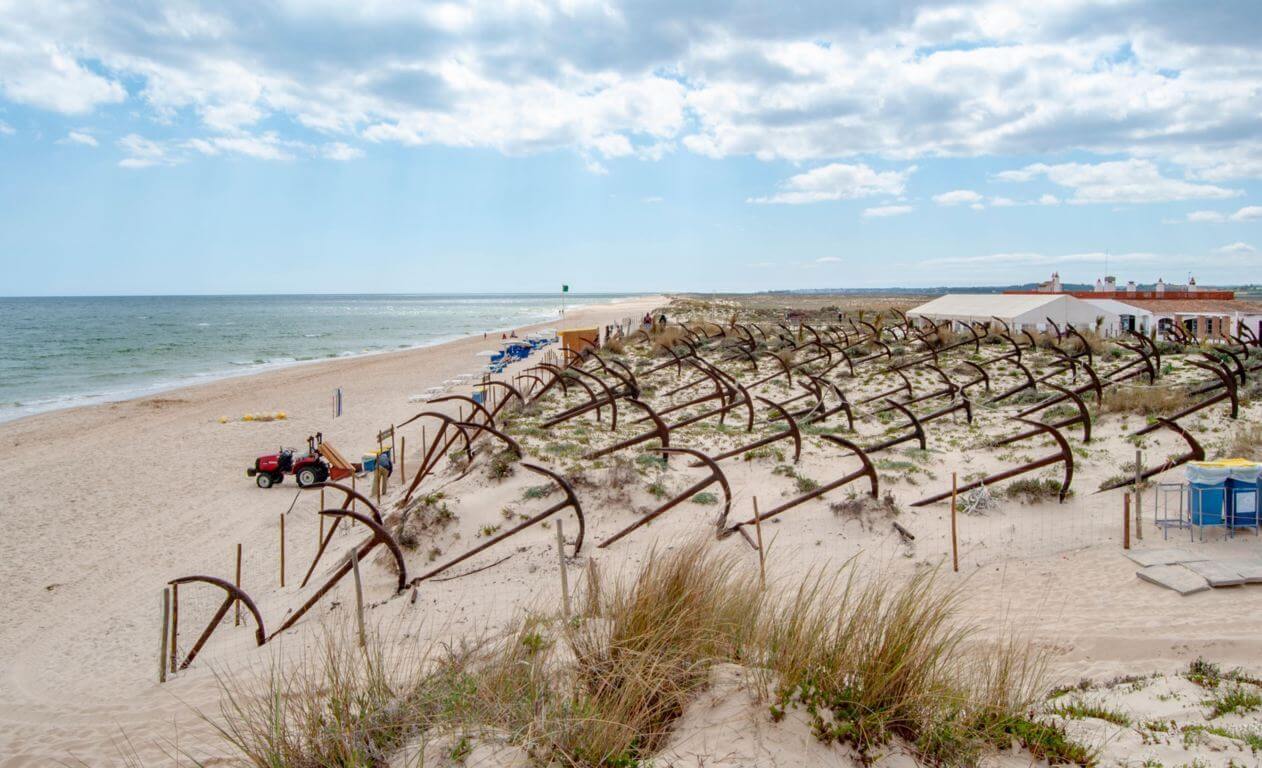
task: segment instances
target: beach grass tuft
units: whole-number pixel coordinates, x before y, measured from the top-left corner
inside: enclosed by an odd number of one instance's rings
[[[904,580],[861,578],[853,565],[830,577],[814,574],[787,592],[763,590],[756,573],[737,557],[698,539],[649,556],[639,572],[622,579],[589,561],[579,613],[569,619],[526,613],[500,634],[429,648],[391,641],[389,633],[372,633],[362,649],[352,632],[325,632],[315,652],[294,668],[276,664],[245,684],[221,676],[222,704],[212,723],[244,763],[262,768],[384,764],[400,751],[441,744],[448,757],[487,742],[516,746],[540,765],[627,766],[642,764],[665,746],[689,704],[707,684],[716,663],[735,663],[750,670],[750,696],[760,697],[774,721],[793,708],[805,710],[819,740],[849,744],[868,760],[896,738],[923,761],[947,765],[973,764],[984,752],[1019,742],[1037,757],[1056,763],[1089,764],[1093,753],[1069,739],[1061,728],[1030,715],[1044,696],[1045,655],[1015,637],[981,640],[973,626],[959,621],[960,590],[940,588],[931,569]]]

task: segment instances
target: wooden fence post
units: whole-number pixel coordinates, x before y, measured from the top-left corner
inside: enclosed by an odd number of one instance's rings
[[[158,658],[158,676],[160,684],[166,682],[167,672],[166,668],[168,652],[168,631],[170,616],[170,588],[164,587],[162,591],[162,608],[161,612],[162,618],[160,652]]]
[[[352,548],[351,553],[352,566],[354,577],[356,605],[356,610],[359,644],[361,648],[366,647],[366,634],[363,610],[363,599],[361,575],[359,566],[358,551]]]
[[[957,516],[957,473],[952,472],[952,489],[950,513],[951,517],[951,543],[952,549],[953,571],[959,572],[958,553]]]
[[[568,585],[568,577],[565,560],[564,549],[564,541],[562,521],[558,519],[556,530],[557,547],[563,606],[563,615],[566,621],[569,621],[571,609]]]
[[[400,448],[398,457],[400,473],[400,484],[406,486],[406,473],[405,466],[406,444],[406,436],[400,436]]]
[[[1127,493],[1123,495],[1123,547],[1125,551],[1130,549],[1130,494]]]
[[[242,543],[237,543],[236,548],[235,585],[239,590],[241,586],[242,556]],[[234,626],[240,626],[240,600],[234,597]]]
[[[285,585],[285,513],[280,515],[279,566],[279,571],[280,587],[284,589]]]
[[[1141,542],[1143,539],[1142,512],[1142,492],[1141,487],[1143,480],[1142,476],[1143,468],[1143,454],[1142,450],[1136,449],[1134,492],[1135,496],[1134,507],[1134,524],[1135,538]]]
[[[756,496],[752,498],[758,551],[760,575],[760,587],[764,592],[766,588],[765,567],[765,555],[761,523]]]
[[[179,599],[178,601],[178,583],[171,585],[171,611],[170,634],[169,661],[170,671],[175,673],[177,658],[178,624]]]

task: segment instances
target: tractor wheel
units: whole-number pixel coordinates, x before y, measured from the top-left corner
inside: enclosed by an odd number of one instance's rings
[[[256,483],[259,488],[267,489],[273,485],[273,478],[271,474],[267,473],[259,473],[256,478]]]
[[[319,478],[319,474],[314,467],[307,466],[299,470],[295,477],[297,482],[300,487],[306,487],[320,482]]]

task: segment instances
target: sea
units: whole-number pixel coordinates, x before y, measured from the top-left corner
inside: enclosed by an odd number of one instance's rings
[[[182,296],[0,298],[0,422],[58,408],[139,397],[190,384],[308,362],[428,346],[476,333],[495,332],[560,317],[562,296],[555,294]],[[566,310],[626,297],[609,294],[567,294]]]

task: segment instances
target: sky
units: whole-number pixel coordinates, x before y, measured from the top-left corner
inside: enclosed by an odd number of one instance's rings
[[[1255,2],[1008,1],[975,3],[881,0],[780,3],[580,0],[479,0],[424,3],[389,0],[163,0],[0,0],[0,295],[340,292],[554,291],[567,282],[577,292],[704,291],[1000,284],[1038,281],[1058,270],[1064,281],[1093,282],[1107,270],[1124,282],[1262,283],[1262,19]]]

